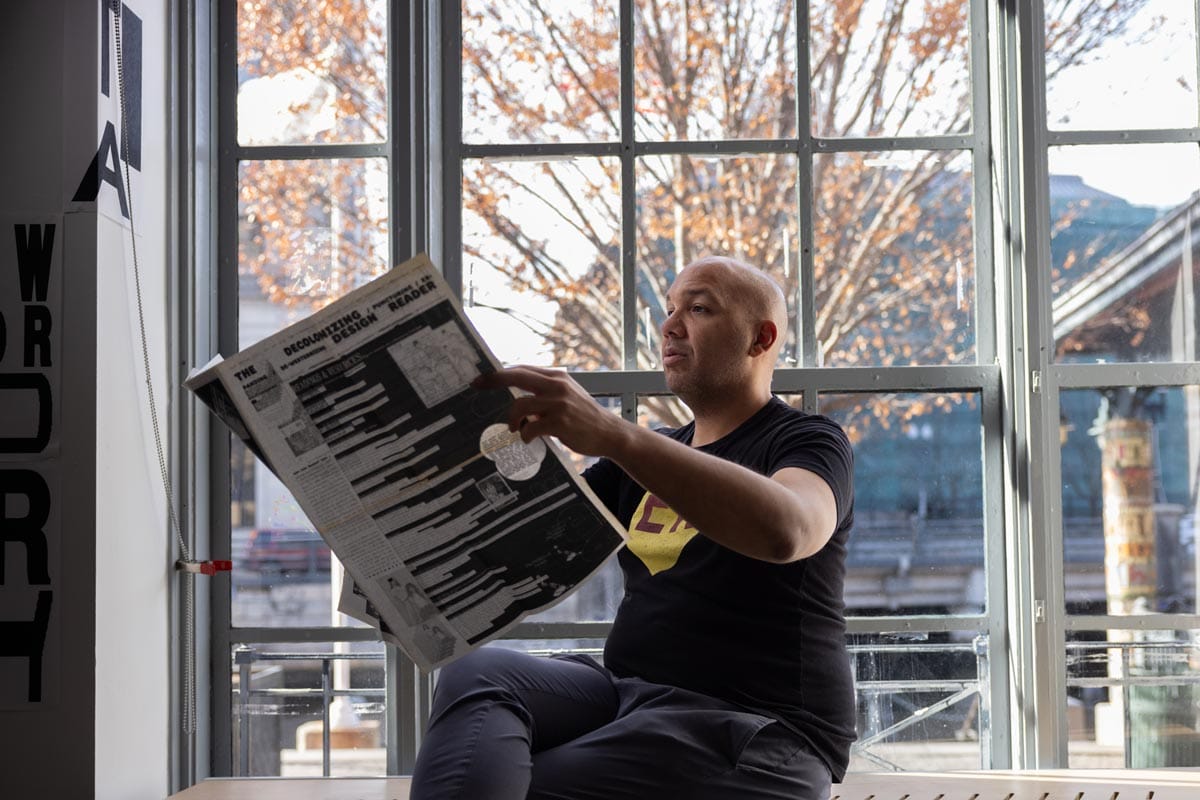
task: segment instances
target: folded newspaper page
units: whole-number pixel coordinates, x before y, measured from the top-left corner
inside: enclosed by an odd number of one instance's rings
[[[621,527],[577,474],[557,443],[539,438],[527,444],[508,430],[507,415],[515,390],[474,390],[468,385],[477,376],[500,367],[429,259],[421,254],[303,320],[229,358],[211,362],[184,382],[282,480],[346,569],[340,610],[376,627],[426,671],[442,665],[497,636],[528,615],[556,604],[593,574],[622,543]]]

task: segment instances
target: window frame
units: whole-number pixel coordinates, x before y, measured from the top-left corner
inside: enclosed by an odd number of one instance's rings
[[[795,137],[783,140],[700,140],[661,142],[641,141],[634,136],[634,0],[619,0],[621,140],[613,142],[546,144],[468,144],[462,142],[461,87],[461,5],[459,0],[439,0],[444,33],[441,69],[444,90],[441,121],[444,249],[440,263],[449,284],[462,295],[461,227],[463,162],[471,159],[537,157],[610,157],[621,159],[621,220],[633,220],[636,213],[636,164],[639,157],[659,154],[714,155],[792,154],[797,157],[799,204],[802,365],[775,369],[772,390],[781,394],[803,393],[803,411],[817,414],[821,392],[976,392],[980,399],[984,447],[984,534],[988,565],[1005,564],[1002,440],[1002,369],[999,363],[993,221],[993,191],[989,164],[992,114],[989,89],[988,4],[982,0],[969,0],[972,129],[968,135],[831,138],[814,136],[810,124],[798,123]],[[971,152],[974,214],[973,240],[976,265],[976,363],[971,365],[817,368],[814,297],[814,254],[810,245],[812,228],[813,158],[824,154],[855,151],[894,152],[934,149],[962,150]],[[623,370],[571,373],[590,394],[620,396],[624,419],[636,421],[638,395],[666,393],[662,372],[636,368],[637,308],[633,261],[637,257],[636,225],[622,225],[622,272]],[[1004,570],[987,569],[987,608],[980,615],[847,617],[848,634],[973,632],[987,635],[994,654],[1003,654],[1006,635]],[[1002,656],[987,659],[989,674],[980,683],[990,687],[991,750],[982,755],[985,768],[1005,768],[1011,765],[1009,723],[1012,718],[1009,674]],[[505,638],[523,639],[604,637],[609,623],[525,623],[518,624]],[[796,36],[797,120],[809,120],[809,36]],[[794,1],[796,31],[807,32],[810,0]]]
[[[1067,766],[1066,637],[1070,631],[1150,628],[1199,629],[1200,614],[1157,614],[1135,617],[1065,615],[1060,461],[1056,435],[1061,390],[1110,386],[1200,386],[1200,363],[1138,364],[1055,364],[1050,287],[1048,148],[1065,144],[1200,143],[1200,129],[1051,131],[1046,115],[1044,0],[969,3],[972,128],[966,135],[829,139],[813,136],[809,125],[808,16],[812,0],[795,0],[798,130],[790,140],[650,142],[636,140],[634,120],[634,0],[619,0],[621,139],[599,144],[464,144],[461,133],[461,6],[458,0],[433,0],[388,6],[388,140],[377,144],[242,146],[236,140],[236,1],[220,0],[211,8],[194,10],[196,26],[181,21],[179,32],[212,57],[212,87],[198,70],[196,134],[213,158],[208,172],[195,166],[195,209],[181,211],[194,227],[195,280],[180,299],[195,353],[237,350],[237,166],[240,159],[382,157],[389,161],[391,257],[396,264],[420,250],[429,252],[453,289],[461,294],[462,176],[464,160],[493,157],[612,157],[621,159],[622,219],[634,219],[637,158],[657,154],[747,155],[785,152],[797,157],[800,241],[812,240],[812,158],[832,152],[955,149],[971,152],[974,218],[976,357],[974,365],[817,368],[815,325],[813,249],[800,247],[802,363],[775,372],[774,391],[803,394],[805,411],[817,412],[821,392],[975,392],[980,397],[987,597],[986,611],[979,615],[850,617],[849,634],[972,632],[989,636],[990,741],[984,767],[1054,768]],[[233,775],[231,650],[237,643],[374,641],[373,630],[350,628],[232,628],[228,584],[225,578],[210,581],[207,671],[212,775]],[[181,424],[176,442],[191,442],[191,487],[208,503],[192,504],[193,530],[210,532],[213,558],[230,558],[229,437],[200,414]],[[589,393],[620,397],[623,418],[636,420],[638,395],[666,392],[661,372],[636,368],[637,303],[632,264],[636,254],[636,225],[622,225],[623,370],[574,374]],[[396,648],[386,648],[388,774],[412,772],[432,683]],[[605,635],[609,623],[526,623],[516,627],[507,638],[590,638]],[[1034,704],[1039,713],[1027,714],[1018,698]],[[211,129],[202,109],[211,107]]]

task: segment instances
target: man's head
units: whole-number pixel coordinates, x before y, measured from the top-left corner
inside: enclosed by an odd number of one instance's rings
[[[769,393],[771,377],[786,330],[787,312],[784,297],[778,285],[764,273],[743,262],[726,257],[709,256],[691,263],[681,271],[668,291],[667,300],[668,316],[662,327],[662,350],[664,371],[669,388],[693,408],[728,399],[730,395],[748,392],[758,395]]]

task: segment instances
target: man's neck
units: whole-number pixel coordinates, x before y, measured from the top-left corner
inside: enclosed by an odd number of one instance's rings
[[[768,389],[763,391],[745,395],[735,400],[724,400],[713,403],[711,408],[706,406],[692,407],[695,424],[692,440],[692,447],[698,447],[715,442],[733,431],[765,406],[771,400],[771,393]]]

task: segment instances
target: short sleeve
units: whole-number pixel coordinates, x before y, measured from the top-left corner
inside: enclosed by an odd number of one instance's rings
[[[618,514],[620,482],[623,471],[613,462],[606,458],[602,458],[585,469],[582,475],[592,491],[614,516]]]
[[[769,475],[789,466],[808,470],[822,477],[830,487],[835,497],[838,513],[838,527],[842,525],[853,504],[853,452],[847,436],[837,423],[823,415],[807,415],[797,418],[782,426],[771,441],[767,461]]]

